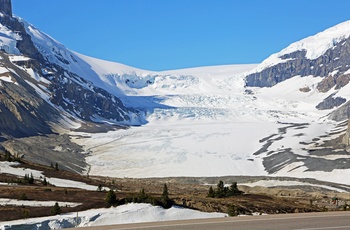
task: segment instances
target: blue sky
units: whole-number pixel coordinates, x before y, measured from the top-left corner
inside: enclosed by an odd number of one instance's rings
[[[230,64],[259,63],[273,53],[280,51],[291,43],[321,31],[339,23],[350,19],[350,1],[346,0],[97,0],[12,0],[14,14],[23,18],[71,49],[80,53],[102,59],[114,61],[144,69],[155,70],[164,70],[200,66]]]

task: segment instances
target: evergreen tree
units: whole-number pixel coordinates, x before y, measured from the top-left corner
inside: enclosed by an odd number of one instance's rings
[[[225,189],[223,181],[220,180],[218,184],[217,185],[217,189],[215,193],[215,196],[219,198],[221,198],[225,196]]]
[[[25,174],[24,178],[24,182],[26,183],[33,184],[34,183],[34,179],[32,173],[31,173],[30,177],[29,174]]]
[[[61,214],[61,209],[57,201],[53,207],[52,206],[51,213],[52,215],[56,215]]]
[[[168,200],[169,198],[169,196],[167,184],[164,184],[163,191],[161,198],[165,200]]]
[[[117,204],[117,200],[115,192],[112,189],[108,191],[106,195],[105,201],[108,206],[116,205]]]
[[[24,182],[28,183],[29,181],[29,174],[25,174],[24,178]]]
[[[164,208],[168,208],[172,207],[173,202],[174,201],[170,199],[169,196],[168,188],[166,184],[164,184],[162,196],[161,194],[161,201],[162,205]]]
[[[133,198],[134,202],[139,203],[151,203],[152,201],[151,202],[151,197],[145,193],[145,192],[144,188],[142,188],[139,193],[136,197]]]
[[[34,182],[34,178],[32,172],[31,175],[28,181],[30,183],[28,184],[33,184]]]
[[[49,185],[48,184],[47,179],[46,181],[46,177],[44,177],[43,184],[45,186]]]
[[[58,171],[59,171],[58,163],[56,161],[55,166],[55,170]]]
[[[208,193],[208,195],[206,196],[213,198],[215,197],[215,193],[212,186],[210,186]]]
[[[230,187],[228,194],[230,196],[242,195],[243,193],[243,192],[239,190],[237,186],[237,182],[233,182],[231,186]]]

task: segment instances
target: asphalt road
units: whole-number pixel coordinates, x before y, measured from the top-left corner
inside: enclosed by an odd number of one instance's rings
[[[177,229],[186,230],[237,230],[335,230],[350,230],[350,212],[326,212],[322,213],[313,213],[291,214],[284,214],[261,216],[233,217],[210,219],[175,221],[171,221],[151,223],[128,224],[108,226],[94,227],[80,228],[83,230],[88,230],[92,229],[97,230],[112,230],[116,229],[120,230],[123,229],[128,230],[139,229],[148,230],[152,229],[157,230],[179,230]]]

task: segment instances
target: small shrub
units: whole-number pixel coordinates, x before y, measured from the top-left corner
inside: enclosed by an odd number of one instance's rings
[[[105,203],[106,201],[107,206],[112,206],[117,204],[117,200],[115,192],[112,189],[108,191],[105,198]]]
[[[238,212],[237,208],[233,205],[231,205],[228,209],[228,215],[232,217],[233,216],[238,216],[239,213]]]
[[[23,193],[20,198],[20,200],[28,200],[28,196],[27,198],[26,193]]]
[[[23,211],[23,218],[25,219],[29,218],[30,215],[28,214],[30,213],[28,209],[23,209],[22,213]]]
[[[215,197],[215,193],[212,186],[210,186],[208,193],[208,195],[207,196],[211,198],[214,198]]]
[[[52,215],[56,215],[61,214],[61,209],[57,201],[53,207],[52,206],[51,213]]]
[[[45,177],[42,183],[45,187],[46,185],[47,187],[48,183],[46,179]]]

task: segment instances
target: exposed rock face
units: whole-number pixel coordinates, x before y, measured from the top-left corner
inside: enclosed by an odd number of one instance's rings
[[[347,102],[340,107],[334,111],[329,115],[329,119],[337,121],[341,121],[349,119],[350,115],[350,102]]]
[[[0,90],[0,126],[1,128],[0,133],[5,137],[24,137],[45,134],[49,134],[53,133],[49,124],[51,122],[56,122],[59,117],[59,113],[53,108],[48,103],[38,96],[34,89],[25,82],[24,79],[31,79],[28,74],[9,62],[6,55],[1,55],[0,64],[8,67],[14,70],[21,75],[21,77],[11,72],[1,74],[10,79],[12,82],[1,81]]]
[[[83,149],[75,143],[72,143],[68,135],[57,135],[53,134],[51,135],[39,136],[35,136],[24,138],[18,139],[15,141],[10,140],[3,143],[3,146],[14,155],[31,162],[49,166],[52,164],[58,163],[60,169],[82,173],[86,169],[86,165],[83,153]]]
[[[342,77],[346,71],[350,68],[349,64],[350,56],[350,37],[339,42],[331,49],[327,50],[325,54],[314,60],[306,58],[306,50],[297,51],[293,53],[287,54],[281,57],[281,59],[286,61],[265,69],[260,72],[250,74],[246,78],[246,86],[259,87],[270,87],[285,80],[298,75],[303,76],[307,76],[311,75],[316,76],[327,77],[332,76],[327,80],[332,82],[328,84],[319,84],[318,89],[322,92],[326,92],[335,85],[340,87],[349,82],[348,77]]]
[[[350,145],[350,120],[348,120],[347,127],[345,134],[343,137],[343,144],[349,147]],[[346,150],[349,151],[349,148]]]
[[[0,11],[9,16],[12,16],[12,7],[11,0],[0,0]]]
[[[346,102],[346,99],[341,97],[337,97],[333,98],[334,94],[331,95],[323,100],[323,101],[316,106],[317,109],[321,110],[325,110],[332,109],[341,105]]]
[[[52,84],[49,86],[49,90],[53,93],[50,101],[56,105],[60,106],[71,113],[86,121],[93,121],[93,117],[98,118],[98,117],[119,122],[131,120],[130,119],[128,112],[137,112],[131,109],[127,109],[123,104],[120,99],[102,89],[93,86],[89,86],[94,90],[88,90],[71,79],[76,79],[76,81],[85,81],[76,75],[68,72],[59,67],[54,64],[55,73],[49,77]],[[66,76],[72,77],[70,79]]]

